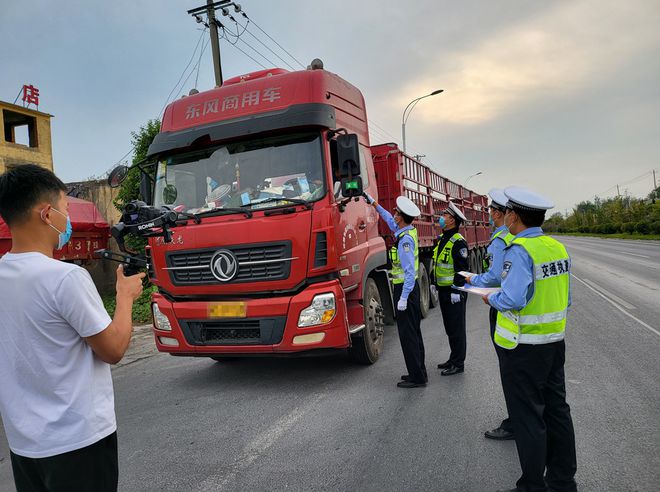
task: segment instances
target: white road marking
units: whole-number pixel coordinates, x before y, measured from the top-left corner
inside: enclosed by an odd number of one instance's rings
[[[302,405],[295,408],[288,414],[283,417],[279,420],[271,427],[259,435],[245,446],[243,452],[234,462],[231,470],[225,476],[212,475],[208,477],[198,486],[197,490],[208,491],[213,491],[222,490],[235,480],[238,475],[246,470],[285,434],[302,417],[317,403],[327,395],[321,393],[312,400]]]
[[[627,316],[638,322],[638,323],[657,335],[660,336],[660,332],[643,321],[629,313],[623,308],[600,292],[591,286],[586,282],[573,274],[571,276],[586,286],[604,299],[611,304],[617,309]]]
[[[629,303],[597,284],[589,280],[585,279],[582,281],[590,286],[594,290],[596,290],[607,297],[611,300],[617,303],[627,309],[636,309],[635,306]]]
[[[647,259],[651,257],[650,256],[642,255],[638,254],[630,253],[623,251],[618,250],[618,252],[624,254],[638,257],[647,258]]]

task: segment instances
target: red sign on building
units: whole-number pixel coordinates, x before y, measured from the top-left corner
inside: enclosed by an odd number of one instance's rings
[[[22,99],[24,103],[28,104],[35,104],[38,108],[39,102],[39,89],[31,85],[23,85],[23,97]]]

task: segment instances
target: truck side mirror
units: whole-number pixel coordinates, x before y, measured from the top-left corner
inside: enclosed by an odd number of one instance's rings
[[[360,172],[359,157],[359,152],[360,152],[357,135],[355,134],[342,134],[337,137],[337,154],[340,174],[341,178],[345,178],[359,176]],[[343,185],[341,190],[344,190]]]
[[[109,186],[112,188],[116,188],[120,186],[122,182],[126,179],[129,171],[129,167],[122,165],[116,167],[111,171],[107,181]]]
[[[151,204],[153,199],[152,192],[152,182],[149,176],[146,172],[142,171],[141,173],[140,180],[139,191],[142,198],[147,204]]]

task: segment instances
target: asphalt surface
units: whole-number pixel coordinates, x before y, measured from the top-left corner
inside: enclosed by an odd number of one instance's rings
[[[468,302],[468,355],[465,374],[442,378],[434,365],[447,359],[448,349],[439,311],[435,308],[422,323],[430,380],[427,388],[404,390],[394,386],[405,368],[394,326],[388,328],[384,355],[371,367],[354,366],[342,356],[290,359],[245,359],[221,364],[208,359],[177,358],[155,352],[148,332],[139,329],[125,364],[113,370],[119,431],[120,491],[301,490],[371,490],[488,491],[513,486],[520,472],[514,443],[484,440],[483,431],[498,424],[505,412],[494,350],[488,337],[487,307],[476,297]],[[660,489],[660,335],[660,243],[561,237],[573,259],[572,303],[567,330],[567,390],[575,424],[578,459],[577,483],[580,491],[655,491]],[[0,434],[0,491],[14,490],[5,436]]]

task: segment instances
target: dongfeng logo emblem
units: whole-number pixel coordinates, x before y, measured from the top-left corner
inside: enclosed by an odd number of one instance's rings
[[[238,271],[238,261],[232,252],[226,249],[222,249],[215,252],[215,253],[211,259],[210,264],[211,271],[215,278],[221,282],[227,282],[233,279],[236,275]]]

